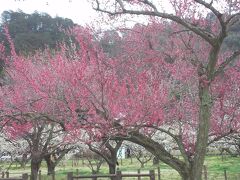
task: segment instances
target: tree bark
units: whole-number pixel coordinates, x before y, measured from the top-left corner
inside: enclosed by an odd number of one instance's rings
[[[116,174],[117,160],[116,156],[114,159],[112,156],[111,162],[109,161],[107,161],[109,168],[109,174]],[[113,180],[117,180],[116,177],[112,177],[109,179]]]
[[[147,150],[157,157],[158,159],[167,164],[178,172],[182,178],[188,180],[187,176],[188,177],[190,177],[191,172],[191,168],[188,165],[188,163],[184,162],[183,161],[176,158],[166,151],[163,146],[150,138],[143,135],[138,132],[131,132],[131,136],[130,138],[128,137],[125,139],[127,140],[142,146],[146,148],[146,150]]]
[[[200,88],[200,107],[199,122],[197,138],[196,147],[196,151],[194,155],[193,165],[192,168],[191,172],[192,176],[196,176],[192,179],[195,180],[201,180],[202,171],[205,157],[207,146],[208,141],[209,127],[211,112],[211,105],[212,107],[211,97],[209,91],[209,86],[202,88],[201,90]]]
[[[109,158],[107,162],[109,167],[109,174],[116,174],[116,167],[118,163],[117,160],[117,150],[120,148],[118,148],[113,151],[110,152],[111,156],[109,156]],[[112,180],[116,180],[116,178],[114,177],[109,178]]]
[[[115,174],[116,172],[116,165],[110,164],[108,164],[109,168],[109,174]]]
[[[109,174],[115,174],[116,172],[116,164],[108,163],[109,169]],[[117,179],[114,177],[109,178],[112,180],[113,180]]]
[[[45,156],[44,158],[46,162],[48,171],[47,174],[48,175],[50,175],[54,173],[56,165],[51,159],[51,155],[47,155],[49,156]]]
[[[31,175],[30,180],[37,180],[38,176],[38,173],[41,165],[41,161],[42,161],[40,157],[32,157],[31,164]]]

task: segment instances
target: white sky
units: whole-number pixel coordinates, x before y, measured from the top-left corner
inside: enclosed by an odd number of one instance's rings
[[[98,27],[106,28],[110,28],[114,26],[114,22],[109,20],[104,23],[101,19],[98,12],[92,9],[92,5],[86,0],[0,0],[0,14],[6,10],[12,10],[14,11],[21,10],[26,13],[33,13],[34,11],[43,12],[47,13],[53,17],[59,16],[60,17],[72,19],[74,23],[82,25],[89,24],[93,25],[94,23]],[[137,20],[140,23],[144,23],[146,19],[141,17],[136,19],[131,17],[131,18],[122,19],[126,24],[131,26],[135,24]],[[163,0],[158,0],[157,3],[161,9],[163,8],[169,12],[170,12],[172,8],[169,8],[169,1]],[[116,24],[120,24],[119,22]]]
[[[91,4],[86,1],[88,0],[0,0],[0,14],[5,10],[11,10],[15,11],[19,9],[26,13],[32,13],[35,11],[41,12],[45,12],[52,16],[53,17],[57,16],[72,19],[75,23],[83,25],[92,21],[93,21],[94,17],[97,17],[97,13],[92,9]]]
[[[86,0],[0,0],[0,14],[6,10],[14,10],[12,11],[22,10],[23,12],[31,14],[35,11],[47,13],[53,17],[58,16],[60,17],[72,19],[74,23],[82,25],[89,24],[102,28],[113,28],[115,23],[114,20],[106,20],[105,23],[101,20],[99,13],[92,9],[92,5]],[[127,18],[122,18],[122,22],[123,22],[129,26],[133,26],[136,22],[141,23],[147,22],[142,18],[129,18],[125,17]],[[158,3],[161,3],[160,7],[164,6],[167,7],[166,0],[158,0]],[[121,24],[118,18],[118,23],[116,24]]]

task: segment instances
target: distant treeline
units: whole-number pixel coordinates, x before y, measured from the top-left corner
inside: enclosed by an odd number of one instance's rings
[[[16,52],[21,54],[28,55],[29,53],[33,53],[37,50],[42,50],[47,47],[51,49],[55,49],[58,43],[64,41],[69,42],[69,37],[63,31],[71,28],[75,25],[72,20],[66,18],[58,17],[53,18],[49,15],[45,13],[41,13],[35,12],[32,14],[28,14],[21,11],[13,12],[15,11],[4,11],[1,16],[2,20],[0,27],[0,42],[4,42],[6,49],[9,54],[9,44],[6,39],[4,32],[4,27],[7,27],[10,35],[13,41],[15,46]]]

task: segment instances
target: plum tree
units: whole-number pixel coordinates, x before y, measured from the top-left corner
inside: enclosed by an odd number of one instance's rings
[[[197,120],[197,133],[196,138],[189,138],[188,141],[196,141],[192,143],[191,158],[184,158],[184,165],[176,160],[172,157],[163,153],[167,158],[159,158],[166,162],[170,159],[172,160],[171,166],[179,172],[184,179],[201,179],[201,173],[209,137],[209,130],[211,123],[217,121],[210,121],[214,113],[212,111],[217,104],[218,103],[213,103],[213,95],[211,88],[216,80],[220,78],[220,74],[232,74],[224,70],[232,63],[240,53],[239,49],[223,57],[222,45],[228,34],[230,28],[239,21],[239,10],[240,2],[236,0],[234,1],[225,0],[221,1],[213,0],[209,2],[202,0],[180,0],[167,1],[171,7],[169,7],[171,14],[166,11],[162,10],[161,2],[146,0],[131,0],[127,1],[121,0],[94,0],[96,6],[94,8],[98,11],[104,12],[112,16],[117,15],[124,15],[124,14],[149,16],[151,18],[158,18],[171,20],[176,24],[181,26],[184,33],[187,37],[196,36],[200,37],[199,42],[205,43],[207,48],[202,57],[193,58],[198,67],[195,71],[198,78],[198,98],[199,102],[197,108],[197,113],[195,113],[195,117]],[[161,152],[162,147],[160,145],[157,149],[147,140],[143,142],[144,137],[140,138],[136,137],[134,141],[145,146],[150,146],[151,152]],[[210,23],[206,20],[205,16],[209,11],[215,16],[214,20]],[[180,138],[169,133],[169,135],[176,139],[178,143],[182,139],[181,135]],[[222,122],[227,120],[228,116],[223,115]],[[229,104],[225,103],[221,103],[223,104],[229,108]],[[189,50],[195,49],[191,45]],[[185,151],[184,147],[181,151]],[[176,52],[176,49],[171,49]],[[182,66],[181,62],[179,65]]]

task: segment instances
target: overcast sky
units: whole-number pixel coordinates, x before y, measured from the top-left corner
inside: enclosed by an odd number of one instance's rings
[[[53,17],[58,16],[67,18],[72,19],[75,23],[83,25],[87,23],[89,23],[97,16],[95,11],[92,9],[91,4],[90,4],[85,0],[0,0],[0,13],[1,13],[5,10],[11,10],[15,11],[19,9],[20,9],[24,12],[29,13],[33,13],[34,11],[45,12],[49,14]]]

